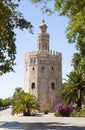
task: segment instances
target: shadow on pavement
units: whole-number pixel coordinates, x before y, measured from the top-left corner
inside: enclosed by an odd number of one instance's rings
[[[68,124],[61,123],[57,122],[45,123],[40,122],[42,123],[26,123],[12,122],[1,122],[0,128],[3,128],[5,130],[5,129],[10,130],[85,130],[85,127],[71,126]]]

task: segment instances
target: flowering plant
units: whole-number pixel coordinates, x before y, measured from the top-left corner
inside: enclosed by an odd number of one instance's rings
[[[70,116],[71,113],[74,109],[75,108],[74,105],[70,104],[71,105],[64,105],[60,103],[58,103],[55,108],[55,112],[59,113],[61,116],[66,116],[66,117]]]

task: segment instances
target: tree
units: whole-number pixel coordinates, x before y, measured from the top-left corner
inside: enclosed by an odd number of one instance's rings
[[[15,28],[18,28],[22,30],[25,29],[29,29],[29,30],[32,34],[33,30],[32,29],[33,27],[31,23],[25,19],[24,18],[21,12],[20,13],[17,9],[19,5],[18,1],[20,0],[17,0],[17,2],[10,0],[0,0],[0,75],[1,75],[8,72],[14,71],[13,66],[15,65],[16,51],[16,45],[15,43],[16,39],[16,35],[14,31]]]
[[[79,63],[78,68],[78,69],[84,76],[85,74],[85,57],[84,58],[83,57]]]
[[[24,93],[26,92],[22,93],[19,93],[19,94],[16,99],[14,99],[12,106],[12,115],[16,114],[23,113],[24,116],[30,116],[31,115],[31,111],[35,109],[39,110],[39,108],[38,104],[36,100],[36,97],[33,95],[29,93]]]
[[[58,11],[60,16],[67,16],[69,19],[69,23],[67,29],[67,37],[69,40],[69,42],[75,42],[81,40],[84,42],[85,42],[84,33],[85,35],[85,16],[84,18],[85,10],[85,2],[84,0],[82,1],[74,0],[76,1],[72,0],[32,0],[30,1],[34,4],[39,4],[37,3],[42,4],[44,9],[45,7],[46,12],[50,10],[51,12],[55,12]],[[51,6],[49,6],[49,2],[52,4],[50,5],[55,4],[52,7],[53,7],[53,11],[52,9],[51,11]],[[81,39],[82,38],[84,39]]]
[[[2,100],[4,101],[2,102],[3,104],[3,109],[5,109],[9,107],[12,103],[12,98],[7,98]]]
[[[82,73],[81,73],[77,71],[75,71],[71,72],[68,76],[67,74],[68,78],[68,79],[66,83],[64,83],[62,91],[62,98],[65,103],[75,103],[76,101],[78,108],[81,108],[81,106],[84,100],[85,92],[85,79],[83,77]]]
[[[10,98],[8,98],[4,99],[0,98],[0,110],[8,108],[12,103],[12,99]]]
[[[3,101],[0,97],[0,110],[3,106]]]
[[[69,19],[68,25],[66,29],[66,36],[68,40],[69,43],[75,43],[76,47],[77,50],[80,56],[80,57],[78,57],[78,55],[77,54],[77,58],[76,58],[74,54],[73,60],[75,60],[71,62],[73,62],[73,66],[75,67],[77,66],[75,66],[79,59],[77,59],[78,58],[84,58],[85,56],[85,16],[84,18],[85,12],[85,2],[84,0],[80,1],[76,0],[32,0],[30,1],[34,4],[38,4],[42,6],[44,7],[42,8],[46,11],[44,12],[48,12],[50,11],[51,13],[55,13],[56,11],[58,12],[60,16],[67,16]],[[52,6],[53,3],[53,10],[50,5],[49,7],[49,4],[50,2]]]
[[[23,94],[24,92],[24,91],[21,87],[17,87],[17,89],[16,87],[13,95],[13,99],[15,100],[19,95],[19,94]]]
[[[74,70],[78,70],[78,67],[81,60],[81,55],[77,52],[78,53],[74,53],[73,56],[72,60],[72,64],[74,68]]]

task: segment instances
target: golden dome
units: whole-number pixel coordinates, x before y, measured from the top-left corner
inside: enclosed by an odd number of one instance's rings
[[[43,28],[47,28],[47,24],[46,26],[45,22],[43,18],[42,22],[39,27],[42,29]]]

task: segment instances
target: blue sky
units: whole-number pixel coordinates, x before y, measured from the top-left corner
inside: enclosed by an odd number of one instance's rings
[[[66,78],[66,74],[67,74],[71,71],[72,71],[71,61],[73,53],[76,51],[74,45],[75,44],[69,44],[66,38],[65,31],[65,29],[68,24],[68,19],[65,17],[61,17],[56,13],[50,16],[49,16],[46,14],[41,14],[43,13],[39,10],[41,9],[34,6],[36,5],[32,5],[29,1],[28,3],[27,0],[23,1],[25,2],[21,2],[19,9],[19,10],[23,13],[24,17],[32,23],[34,27],[34,34],[31,34],[27,31],[29,30],[20,31],[18,28],[16,31],[17,34],[16,39],[17,53],[16,57],[16,61],[17,65],[14,67],[15,71],[15,73],[8,73],[0,77],[0,98],[6,98],[12,96],[15,88],[18,87],[22,87],[24,90],[24,59],[25,53],[31,51],[35,51],[37,48],[37,36],[40,31],[39,29],[39,25],[41,24],[43,18],[44,18],[46,25],[47,23],[48,29],[47,31],[50,35],[50,50],[54,50],[62,53],[62,77],[63,79]]]

